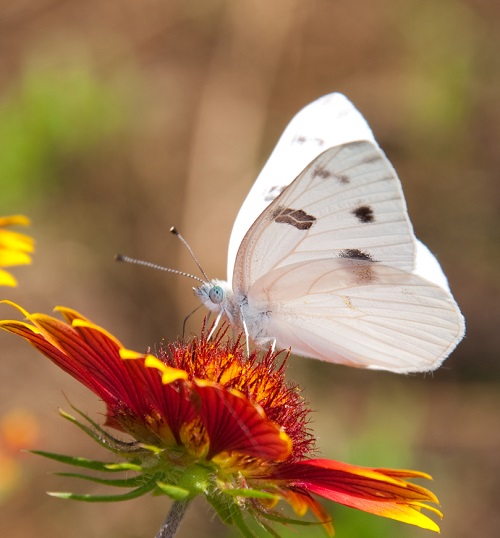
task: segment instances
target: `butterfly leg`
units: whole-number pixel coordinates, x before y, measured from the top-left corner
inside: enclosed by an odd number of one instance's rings
[[[220,309],[222,310],[219,312],[210,332],[207,338],[207,340],[210,340],[216,329],[220,321],[223,314],[224,314],[224,310]]]
[[[242,323],[245,335],[246,345],[247,357],[251,356],[250,355],[249,336],[249,335],[246,323],[244,318],[242,316]]]
[[[240,303],[239,306],[241,322],[245,336],[246,345],[247,357],[251,356],[250,355],[250,354],[249,333],[245,319],[243,311],[243,303]]]
[[[277,339],[274,337],[262,337],[255,339],[255,343],[261,348],[265,348],[266,347],[270,344],[271,353],[274,353],[275,351]]]

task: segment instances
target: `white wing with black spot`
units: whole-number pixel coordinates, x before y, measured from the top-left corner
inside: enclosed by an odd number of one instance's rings
[[[263,275],[250,289],[248,295],[248,314],[250,325],[256,312],[267,312],[260,323],[266,332],[258,338],[275,338],[277,349],[290,348],[294,354],[347,365],[403,373],[430,371],[438,367],[462,339],[464,328],[463,318],[452,296],[448,291],[417,275],[399,269],[364,260],[333,258],[299,262],[285,266]]]
[[[289,123],[242,205],[233,226],[228,251],[228,282],[232,280],[233,269],[238,249],[245,234],[256,219],[273,200],[320,154],[331,147],[357,140],[374,140],[373,134],[365,119],[344,95],[337,93],[332,93],[316,100],[302,109]]]
[[[464,336],[464,321],[439,263],[426,246],[416,239],[408,215],[400,182],[393,167],[375,141],[366,121],[348,100],[340,94],[331,94],[315,101],[298,113],[288,126],[241,208],[231,235],[228,257],[228,271],[232,287],[221,281],[206,282],[195,291],[209,309],[225,316],[237,330],[244,330],[249,339],[260,345],[273,339],[278,348],[291,348],[295,354],[353,366],[402,372],[428,371],[438,367]],[[212,300],[213,288],[220,290],[220,300]]]
[[[273,270],[299,262],[319,259],[348,258],[366,260],[394,267],[409,272],[414,269],[416,242],[408,216],[399,179],[390,163],[377,145],[369,141],[358,141],[328,149],[313,161],[286,190],[268,206],[251,227],[241,243],[234,270],[233,291],[245,294],[259,278]]]
[[[291,348],[295,354],[348,365],[406,373],[436,369],[463,337],[464,322],[437,261],[423,244],[416,240],[409,220],[400,182],[394,169],[379,147],[371,141],[356,141],[328,149],[314,160],[261,214],[244,237],[237,255],[233,279],[233,290],[241,302],[240,308],[251,339],[263,342],[274,339],[278,347]]]

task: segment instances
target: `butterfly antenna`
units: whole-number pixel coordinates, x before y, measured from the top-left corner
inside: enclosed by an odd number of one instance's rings
[[[205,281],[209,281],[209,279],[195,255],[190,246],[188,243],[174,226],[172,226],[169,231],[177,237],[187,249],[191,256],[203,275],[205,279]]]
[[[188,277],[198,281],[198,282],[205,283],[205,281],[198,277],[194,275],[181,271],[174,269],[168,268],[146,261],[133,258],[119,254],[115,254],[115,260],[117,261],[135,264],[155,269],[172,273],[179,275]]]

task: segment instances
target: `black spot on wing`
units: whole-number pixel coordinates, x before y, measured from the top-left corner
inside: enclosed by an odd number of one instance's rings
[[[346,268],[353,274],[355,285],[366,285],[372,283],[378,279],[374,267],[374,263],[375,261],[370,253],[356,249],[345,249],[339,253],[339,257],[352,261]]]
[[[293,226],[300,230],[309,230],[316,220],[316,217],[308,214],[300,209],[284,208],[286,207],[279,206],[272,214],[274,221],[278,223],[288,224]]]
[[[374,222],[375,218],[373,210],[370,206],[366,205],[362,205],[352,210],[352,212],[360,222],[365,224]]]
[[[309,137],[302,135],[298,134],[297,133],[292,140],[292,144],[295,144],[302,145],[307,143],[316,145],[320,147],[324,145],[325,141],[323,139],[315,137]]]
[[[264,201],[269,202],[273,201],[276,197],[280,195],[286,187],[285,185],[275,185],[270,188],[264,195]]]
[[[377,152],[373,152],[367,157],[362,160],[362,163],[365,164],[370,164],[378,162],[381,160],[381,157],[379,153]]]
[[[366,285],[373,282],[377,280],[377,278],[372,266],[367,264],[363,264],[365,265],[360,265],[356,267],[352,268],[352,270],[355,276],[356,282],[359,285]]]
[[[317,167],[313,172],[313,176],[322,179],[333,179],[337,180],[341,184],[347,184],[351,181],[348,176],[344,174],[339,174],[332,172],[325,168]]]
[[[358,249],[345,249],[339,253],[339,256],[343,258],[347,258],[351,259],[369,261],[373,262],[374,261],[373,257],[369,253],[362,251]]]

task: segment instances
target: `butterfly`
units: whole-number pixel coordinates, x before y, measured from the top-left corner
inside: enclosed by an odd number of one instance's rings
[[[365,119],[346,97],[338,93],[332,93],[316,100],[301,110],[289,123],[239,211],[231,234],[228,253],[228,281],[214,280],[205,282],[194,291],[208,309],[227,321],[257,346],[273,344],[279,349],[291,348],[293,354],[351,366],[405,373],[430,371],[438,367],[464,336],[464,319],[451,293],[445,276],[437,260],[425,245],[416,239],[408,214],[400,181],[393,167],[377,143]]]

